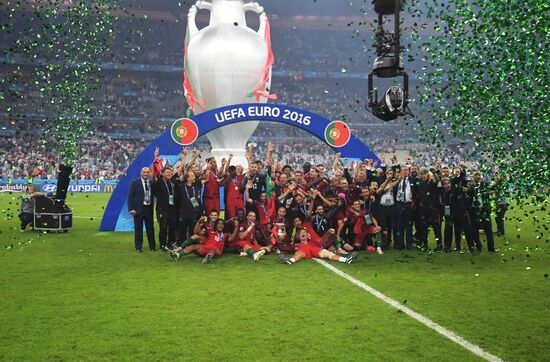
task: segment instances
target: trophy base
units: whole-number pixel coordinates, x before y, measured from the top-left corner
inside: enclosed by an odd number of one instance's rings
[[[216,158],[218,165],[221,165],[221,161],[223,158],[227,159],[231,153],[233,156],[231,163],[232,166],[242,165],[245,170],[248,170],[248,162],[246,159],[246,150],[243,148],[234,149],[226,148],[213,148],[211,151],[211,156]]]

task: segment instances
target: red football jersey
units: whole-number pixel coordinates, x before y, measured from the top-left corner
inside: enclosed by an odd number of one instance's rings
[[[237,199],[238,200],[244,199],[244,195],[240,191],[240,186],[242,182],[242,178],[245,176],[241,175],[236,177],[236,179],[229,178],[229,179],[226,184],[225,193],[226,191],[226,197],[228,201]]]
[[[255,201],[254,203],[258,212],[259,216],[259,224],[263,226],[267,225],[269,221],[269,208],[267,204],[263,204],[263,203]]]
[[[254,226],[250,232],[248,234],[245,239],[241,239],[252,243],[254,239],[255,229],[256,231],[256,227],[254,224]],[[247,221],[240,225],[239,232],[243,232],[249,228],[249,225]]]
[[[206,221],[202,223],[201,226],[205,231],[205,235],[209,235],[207,234],[212,231],[214,227],[214,222]]]
[[[310,236],[310,238],[308,242],[312,243],[318,246],[320,246],[322,243],[323,242],[321,237],[317,234],[311,224],[307,222],[305,222],[304,221],[303,226],[308,232]]]
[[[209,174],[207,183],[205,184],[204,195],[205,198],[219,198],[219,182],[218,182],[216,177],[214,174],[214,172],[210,171]]]
[[[210,231],[209,233],[205,244],[214,245],[216,245],[217,248],[221,250],[224,248],[225,243],[230,235],[227,233],[214,231]]]

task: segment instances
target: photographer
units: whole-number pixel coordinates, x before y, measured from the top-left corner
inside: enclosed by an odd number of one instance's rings
[[[20,229],[21,232],[24,232],[27,226],[28,225],[33,223],[34,215],[34,211],[35,197],[42,194],[36,192],[34,186],[27,186],[25,193],[21,196],[21,204],[20,209],[19,218],[21,222]]]

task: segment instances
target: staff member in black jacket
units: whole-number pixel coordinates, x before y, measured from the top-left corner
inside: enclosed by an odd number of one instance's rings
[[[266,175],[259,172],[257,163],[252,161],[252,154],[250,149],[246,154],[246,156],[248,163],[248,170],[245,176],[243,177],[240,188],[241,193],[245,193],[247,185],[249,181],[252,183],[252,187],[249,191],[249,195],[251,199],[257,202],[260,202],[261,195],[266,189]],[[256,215],[258,215],[256,208],[255,203],[246,203],[246,209],[247,213],[250,211],[255,211]]]
[[[179,202],[178,203],[178,221],[179,227],[178,244],[180,245],[188,238],[193,235],[194,227],[197,221],[204,213],[203,205],[201,199],[201,188],[203,183],[207,182],[207,179],[202,181],[196,177],[193,171],[188,171],[184,174],[183,181],[178,187]]]
[[[160,252],[167,252],[167,241],[170,248],[175,246],[176,238],[177,214],[177,203],[179,198],[177,194],[179,180],[177,176],[183,166],[187,152],[184,148],[180,164],[173,169],[169,166],[163,167],[159,175],[158,170],[162,167],[158,158],[159,154],[159,148],[155,148],[154,158],[155,172],[153,176],[154,181],[153,188],[156,199],[156,211],[159,228],[159,234]]]
[[[134,180],[131,185],[128,196],[128,211],[134,216],[135,248],[137,252],[142,252],[143,236],[143,223],[145,223],[146,232],[149,245],[151,251],[155,251],[156,242],[155,241],[153,217],[153,199],[152,184],[149,178],[149,169],[145,166],[141,171],[141,175],[140,179]]]
[[[438,176],[433,172],[422,166],[419,171],[420,180],[418,184],[416,192],[417,204],[417,221],[416,226],[418,241],[423,249],[428,249],[428,228],[431,227],[434,231],[436,246],[435,251],[443,251],[441,232],[441,225],[438,206],[439,202],[439,193],[437,187],[439,180]]]
[[[468,213],[468,198],[466,193],[467,189],[466,173],[464,167],[455,167],[453,177],[450,178],[451,187],[450,208],[450,216],[454,231],[455,241],[455,250],[461,253],[461,241],[462,233],[464,233],[469,252],[473,252],[474,248],[472,237],[471,224],[470,217]]]
[[[160,252],[167,252],[166,244],[167,240],[170,247],[171,247],[175,244],[176,238],[177,206],[176,208],[177,196],[176,197],[177,188],[173,178],[173,169],[166,165],[162,170],[160,178],[155,177],[155,183],[153,184],[154,194],[156,197],[156,211],[159,224],[159,234]]]
[[[471,206],[472,238],[479,252],[482,250],[480,239],[479,229],[483,228],[485,232],[487,243],[487,249],[491,252],[495,252],[494,242],[490,215],[491,213],[490,189],[488,184],[481,180],[481,175],[478,171],[473,174],[473,182],[470,187],[469,191],[469,195],[472,202]]]

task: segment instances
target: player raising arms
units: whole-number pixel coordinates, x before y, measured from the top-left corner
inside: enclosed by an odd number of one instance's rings
[[[178,261],[181,256],[189,254],[193,252],[203,257],[202,263],[206,264],[212,261],[216,257],[221,257],[223,249],[226,242],[231,242],[236,240],[239,228],[239,223],[235,218],[234,223],[234,230],[232,234],[224,232],[225,222],[222,218],[215,221],[215,228],[207,233],[203,239],[202,243],[189,245],[179,251],[171,250],[169,251],[169,255],[174,262]]]
[[[283,253],[279,254],[280,261],[286,264],[293,264],[302,259],[321,258],[348,264],[350,264],[358,257],[358,252],[354,252],[346,257],[339,256],[336,254],[319,246],[319,245],[322,240],[311,240],[311,237],[306,228],[299,229],[299,238],[300,242],[297,247],[297,249],[293,257],[289,258]],[[335,234],[334,229],[330,229],[327,233]]]

